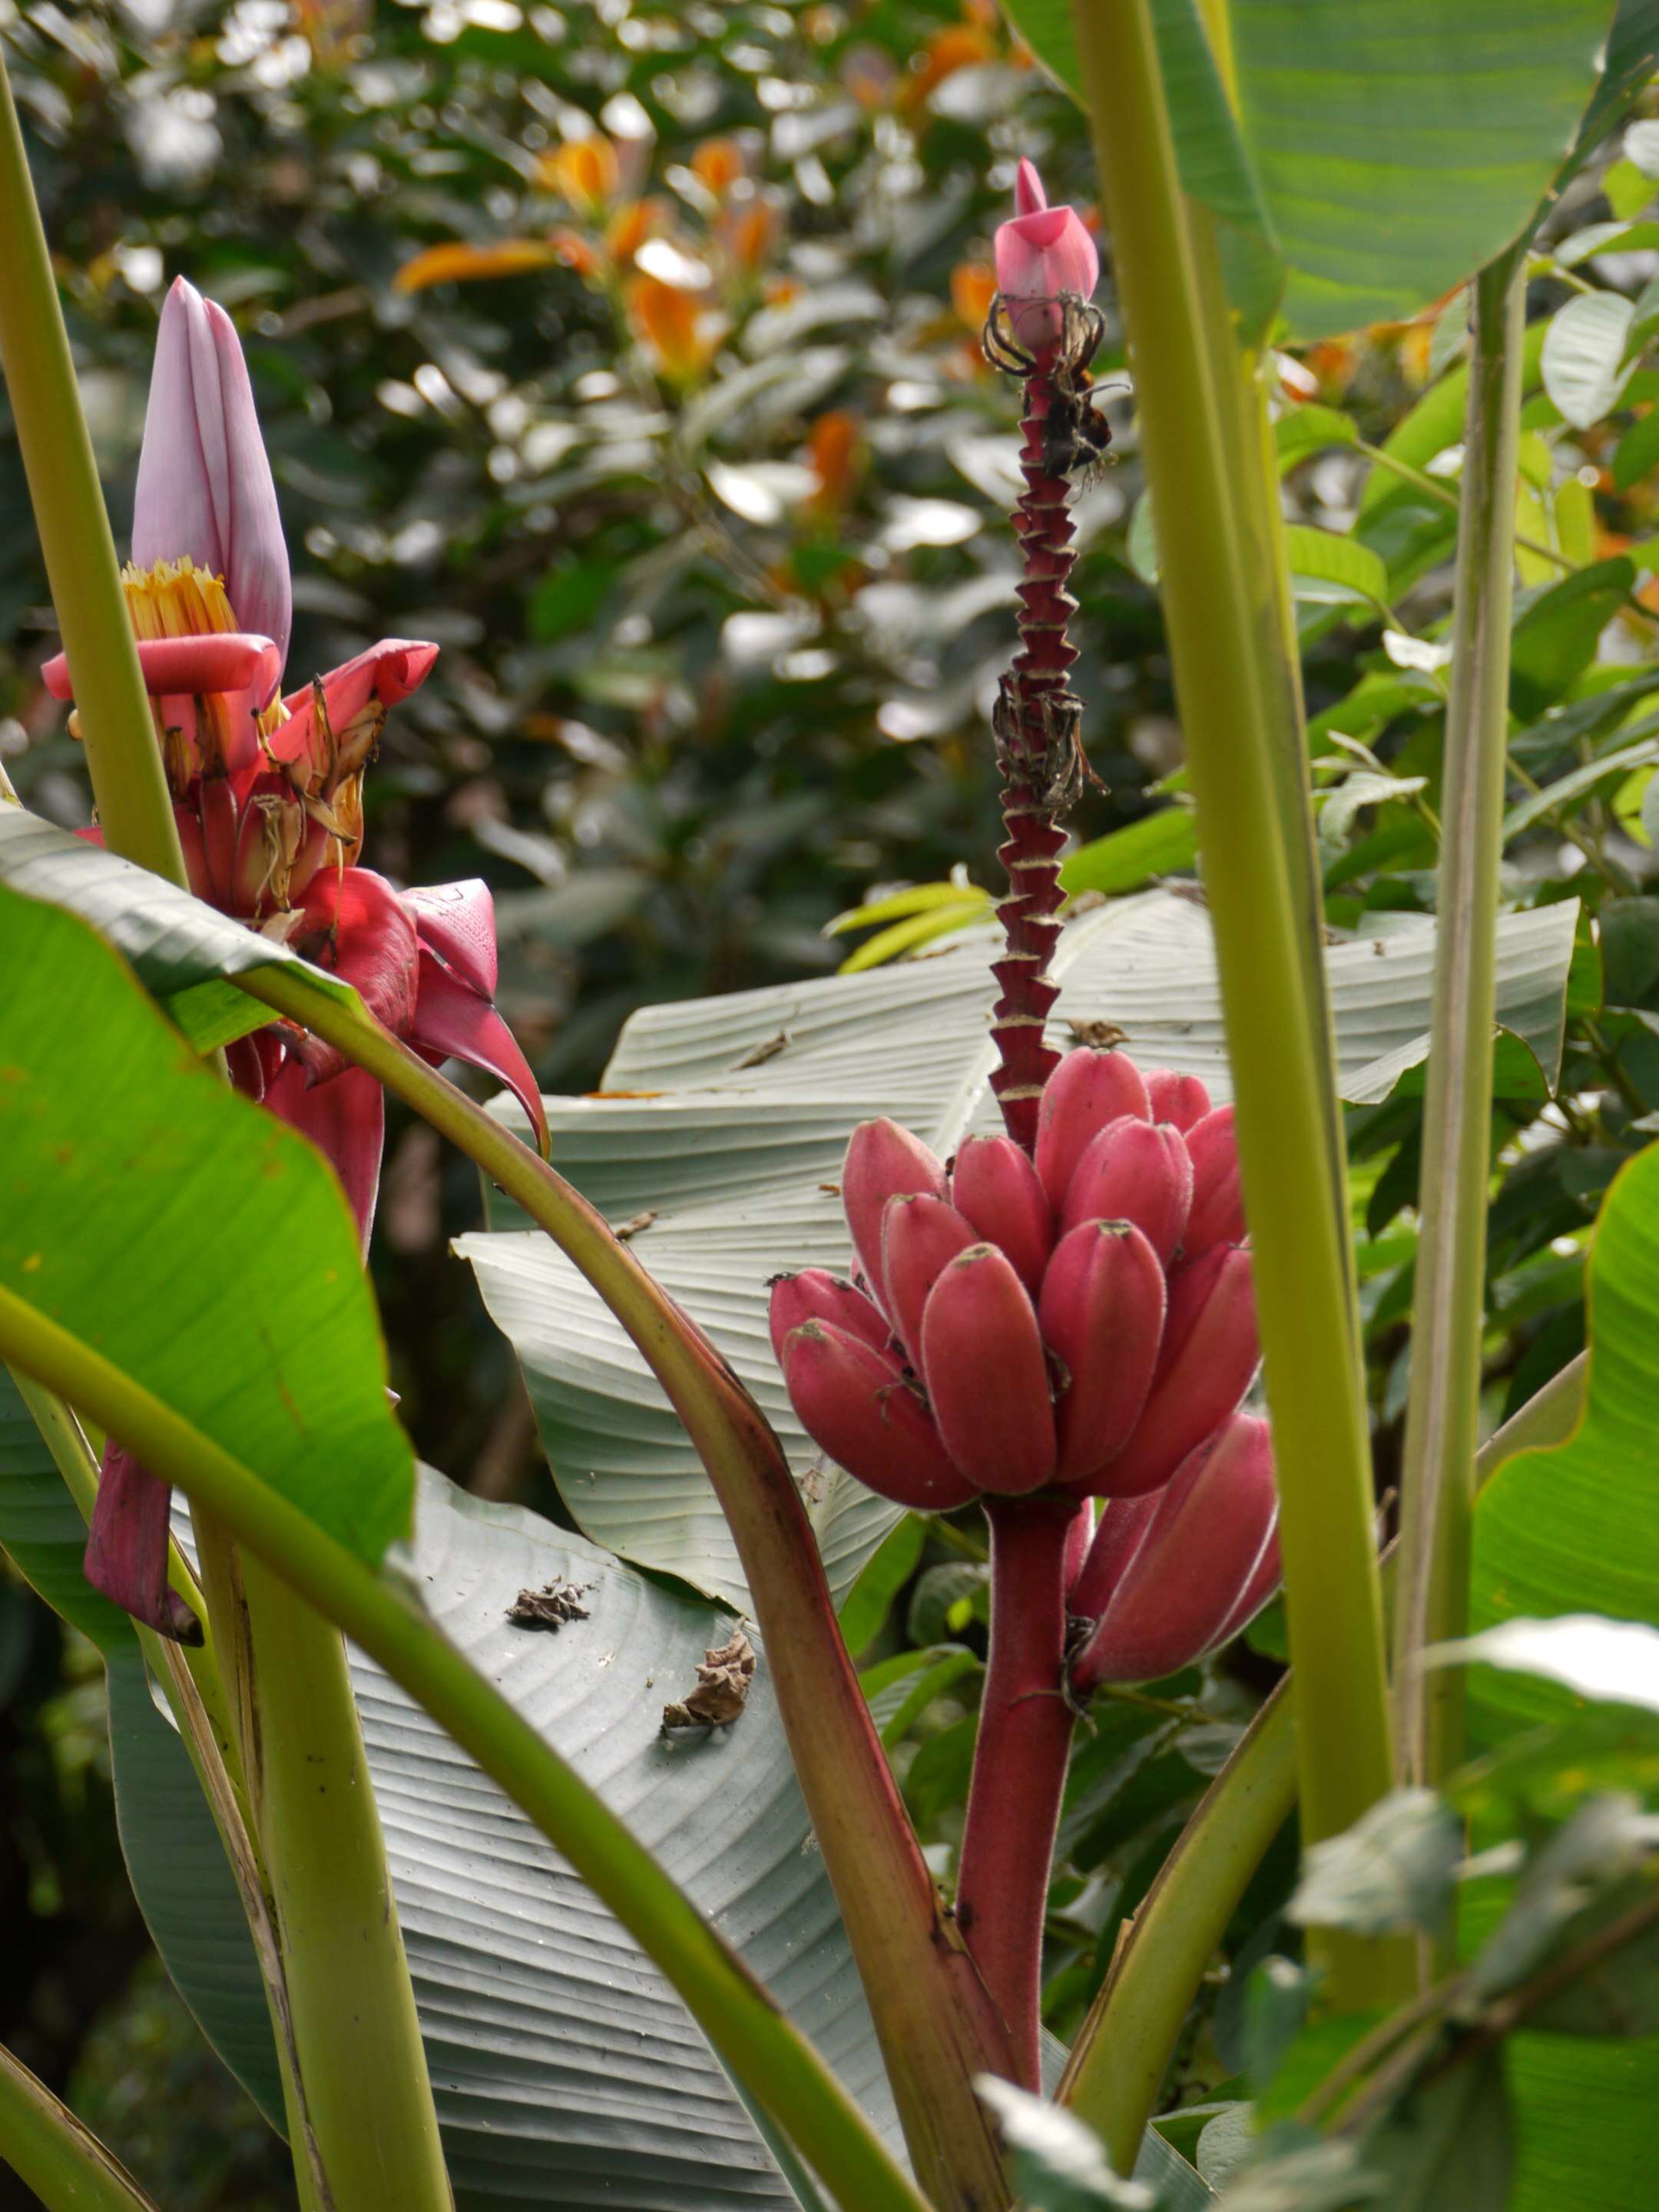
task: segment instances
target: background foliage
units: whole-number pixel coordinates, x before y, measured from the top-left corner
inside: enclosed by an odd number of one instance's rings
[[[824,925],[896,882],[994,881],[987,705],[1011,636],[1013,393],[978,358],[989,241],[1019,151],[1039,158],[1054,198],[1089,196],[1082,122],[987,3],[531,7],[513,0],[38,7],[0,0],[0,15],[119,535],[127,516],[158,301],[179,272],[227,303],[244,330],[296,560],[296,665],[326,665],[380,633],[433,636],[446,647],[434,681],[395,717],[369,793],[371,860],[402,881],[488,876],[503,921],[503,1004],[550,1091],[590,1088],[635,1006],[828,971],[847,953]],[[1659,374],[1644,356],[1659,317],[1659,125],[1639,122],[1599,153],[1550,215],[1530,295],[1506,901],[1584,902],[1559,1095],[1519,1044],[1499,1058],[1488,1346],[1491,1419],[1517,1405],[1583,1342],[1583,1248],[1600,1198],[1659,1113],[1659,896],[1654,896]],[[1431,902],[1462,388],[1458,300],[1283,357],[1279,440],[1291,514],[1331,928],[1380,937]],[[171,2204],[260,2203],[258,2136],[229,2136],[222,2172],[144,2132],[183,2076],[222,2124],[227,2094],[177,2002],[155,1978],[118,1860],[91,1656],[10,1586],[0,1588],[0,1910],[20,1936],[0,1986],[0,2037],[76,2100]],[[1171,1837],[1277,1670],[1271,1615],[1224,1674],[1109,1705],[1076,1760],[1053,1905],[1051,2022],[1073,2027]],[[1191,862],[1155,596],[1156,550],[1122,395],[1108,392],[1118,462],[1079,501],[1081,690],[1099,793],[1082,817],[1094,846],[1072,881],[1117,892]],[[512,1364],[447,1245],[478,1215],[471,1175],[397,1116],[374,1267],[405,1419],[434,1462],[562,1518]],[[959,1826],[982,1640],[984,1579],[973,1532],[900,1526],[854,1598],[854,1625],[915,1815],[943,1859]],[[1351,1118],[1376,1446],[1384,1488],[1398,1444],[1412,1290],[1419,1088],[1411,1078]],[[55,642],[31,532],[0,541],[0,750],[27,803],[70,824],[86,818],[79,762],[36,672]],[[1237,1975],[1194,2018],[1175,2090],[1204,2099],[1243,2063]],[[1240,1913],[1234,1963],[1279,1945],[1295,1853],[1285,1838]],[[21,467],[0,421],[0,512],[24,512]],[[961,921],[978,910],[968,889],[927,915]]]

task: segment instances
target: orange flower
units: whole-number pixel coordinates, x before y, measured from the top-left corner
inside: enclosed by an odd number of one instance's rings
[[[597,137],[568,142],[543,155],[538,164],[538,181],[544,189],[559,193],[573,206],[591,216],[597,216],[615,195],[620,183],[620,164],[616,147],[607,137]]]
[[[394,278],[394,290],[410,295],[442,283],[506,276],[546,266],[562,258],[556,240],[507,240],[489,246],[475,246],[458,241],[438,245],[419,252],[398,269]]]
[[[936,32],[919,54],[914,57],[900,96],[902,104],[907,110],[920,107],[939,83],[960,69],[985,62],[994,58],[997,45],[989,29],[981,24],[966,22]]]
[[[605,258],[599,247],[586,234],[567,227],[560,227],[550,234],[550,241],[556,249],[560,263],[574,270],[588,283],[597,285],[603,280],[605,266]]]
[[[730,137],[715,137],[702,142],[693,153],[690,167],[699,179],[715,197],[723,198],[731,186],[745,174],[745,166],[741,149]]]
[[[994,270],[987,263],[976,261],[958,264],[952,270],[951,279],[951,296],[955,311],[964,325],[977,337],[982,330],[998,287]]]
[[[729,210],[720,223],[720,240],[738,268],[752,276],[770,257],[781,228],[781,210],[773,201],[757,200],[740,209]]]
[[[657,196],[624,203],[611,217],[604,232],[604,247],[612,262],[621,267],[630,264],[642,245],[665,228],[671,211],[666,202]]]
[[[1358,352],[1352,343],[1340,340],[1326,340],[1314,343],[1301,356],[1304,364],[1326,393],[1339,394],[1346,389],[1358,365]]]
[[[858,419],[849,412],[835,409],[821,415],[813,422],[808,439],[808,460],[817,483],[806,505],[815,520],[828,523],[848,507],[855,494],[867,460]]]
[[[624,286],[624,307],[634,337],[659,374],[675,383],[690,382],[705,370],[720,341],[719,322],[701,306],[697,295],[636,270]]]

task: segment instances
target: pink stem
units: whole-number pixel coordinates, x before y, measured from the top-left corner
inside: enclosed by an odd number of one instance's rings
[[[1004,683],[997,723],[1006,842],[1000,851],[1010,886],[997,911],[1005,930],[1006,951],[992,968],[1001,993],[994,1010],[992,1031],[1002,1063],[990,1077],[1009,1134],[1029,1152],[1034,1148],[1041,1089],[1060,1056],[1045,1042],[1045,1024],[1059,993],[1047,966],[1059,937],[1059,856],[1066,842],[1055,816],[1064,810],[1073,749],[1079,708],[1066,680],[1076,656],[1066,629],[1077,605],[1067,587],[1075,557],[1066,480],[1046,473],[1043,426],[1052,401],[1054,349],[1039,356],[1026,380],[1021,465],[1027,488],[1014,513],[1025,574],[1021,584],[1020,649]]]
[[[1073,1728],[1073,1712],[1064,1696],[1068,1552],[1072,1525],[1084,1508],[1068,1498],[1040,1496],[985,1500],[992,1535],[991,1644],[960,1863],[957,1902],[957,1923],[1010,2031],[1021,2087],[1039,2091],[1041,1966],[1048,1884]]]

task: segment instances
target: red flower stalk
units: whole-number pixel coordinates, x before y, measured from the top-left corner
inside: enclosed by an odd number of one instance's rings
[[[1029,1152],[1035,1143],[1037,1100],[1058,1056],[1045,1041],[1045,1025],[1059,991],[1047,970],[1059,934],[1060,857],[1066,839],[1059,823],[1087,770],[1080,743],[1081,704],[1066,682],[1077,654],[1066,633],[1077,604],[1068,588],[1075,556],[1068,507],[1071,471],[1104,451],[1107,432],[1089,404],[1089,362],[1102,339],[1103,320],[1089,301],[1099,273],[1094,244],[1073,209],[1050,209],[1034,165],[1021,161],[1016,189],[1016,216],[1000,228],[995,244],[999,285],[983,338],[988,356],[1024,379],[1025,406],[1019,464],[1027,486],[1013,515],[1024,572],[1020,586],[1020,648],[1003,683],[993,718],[1006,837],[1000,851],[1009,887],[997,910],[1005,932],[1005,951],[992,968],[1000,989],[991,1025],[1001,1062],[991,1079],[1009,1133]]]
[[[357,863],[362,842],[362,781],[390,708],[421,685],[437,656],[434,645],[389,639],[279,700],[292,592],[276,500],[240,343],[228,315],[179,280],[163,307],[138,477],[132,566],[123,578],[192,889],[199,897],[349,981],[372,1013],[434,1064],[453,1055],[493,1073],[520,1098],[546,1148],[546,1118],[532,1071],[493,1004],[497,954],[489,891],[481,881],[404,893]],[[335,1167],[368,1247],[385,1131],[380,1084],[297,1028],[277,1023],[234,1043],[227,1054],[235,1085],[315,1142]],[[88,1579],[137,1617],[175,1637],[196,1627],[166,1585],[167,1489],[112,1442],[107,1450],[86,1557]],[[56,696],[70,696],[67,663],[60,654],[43,672]]]

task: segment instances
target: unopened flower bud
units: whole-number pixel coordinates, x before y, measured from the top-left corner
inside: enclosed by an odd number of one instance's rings
[[[1171,1279],[1162,1348],[1146,1407],[1127,1445],[1097,1481],[1097,1491],[1114,1498],[1130,1497],[1163,1486],[1185,1459],[1237,1407],[1255,1374],[1260,1356],[1249,1252],[1240,1246],[1217,1246]]]
[[[816,1443],[840,1466],[880,1495],[914,1510],[946,1510],[970,1501],[975,1490],[952,1463],[916,1390],[903,1377],[896,1362],[860,1338],[826,1322],[813,1320],[794,1329],[784,1342],[783,1362],[786,1382],[795,1412]]]
[[[863,1122],[854,1129],[846,1152],[842,1180],[842,1205],[860,1271],[870,1292],[879,1301],[883,1298],[882,1258],[883,1218],[888,1200],[895,1195],[924,1194],[943,1200],[946,1195],[946,1176],[942,1164],[920,1139],[888,1118]]]
[[[1277,1504],[1267,1423],[1237,1413],[1188,1457],[1161,1494],[1143,1530],[1132,1526],[1130,1545],[1119,1545],[1114,1516],[1140,1516],[1141,1500],[1106,1505],[1076,1595],[1104,1602],[1097,1626],[1073,1666],[1072,1686],[1083,1695],[1104,1684],[1157,1680],[1198,1661],[1236,1632],[1270,1592],[1276,1561]],[[1115,1573],[1103,1594],[1094,1558],[1106,1549],[1115,1553]]]
[[[1141,1229],[1162,1262],[1167,1262],[1180,1246],[1191,1205],[1194,1172],[1182,1137],[1170,1126],[1124,1116],[1101,1132],[1085,1152],[1071,1179],[1060,1218],[1063,1231],[1087,1220],[1128,1220]]]
[[[1036,1169],[1054,1212],[1061,1212],[1073,1172],[1091,1141],[1112,1121],[1127,1115],[1150,1120],[1151,1110],[1146,1085],[1133,1061],[1121,1053],[1081,1046],[1066,1056],[1048,1079],[1042,1097],[1035,1158]]]
[[[992,1245],[977,1243],[948,1264],[928,1297],[921,1331],[921,1366],[939,1431],[956,1466],[976,1489],[1013,1496],[1037,1489],[1052,1478],[1055,1461],[1055,1431],[1045,1356],[1032,1304],[1009,1261]]]
[[[1054,1240],[1054,1216],[1040,1178],[1028,1154],[1008,1136],[968,1137],[958,1150],[951,1169],[951,1202],[981,1238],[1000,1248],[1033,1297],[1039,1289]]]
[[[948,1262],[978,1241],[972,1227],[956,1209],[942,1200],[926,1194],[900,1194],[889,1200],[884,1213],[882,1280],[886,1305],[912,1366],[919,1366],[923,1313],[929,1293]]]
[[[1036,348],[1058,336],[1060,329],[1060,297],[1068,294],[1088,301],[1099,280],[1099,256],[1091,234],[1074,209],[1067,205],[1051,208],[1036,167],[1028,159],[1019,161],[1015,191],[1016,216],[999,226],[994,243],[999,288],[1009,301],[1014,331],[1022,345]]]
[[[231,607],[245,629],[275,641],[278,668],[286,653],[292,617],[289,571],[276,494],[239,337],[226,312],[179,278],[169,291],[161,313],[135,493],[132,556],[140,568],[186,556],[209,574],[222,577]]]
[[[1206,1086],[1197,1077],[1165,1069],[1149,1070],[1145,1079],[1152,1120],[1170,1123],[1184,1133],[1212,1111],[1212,1103]]]
[[[781,1369],[784,1366],[784,1344],[792,1332],[809,1321],[825,1321],[884,1352],[891,1335],[888,1322],[874,1304],[848,1283],[822,1269],[811,1268],[775,1278],[771,1285],[769,1325],[773,1352]]]
[[[1142,1411],[1155,1370],[1164,1319],[1165,1288],[1163,1265],[1143,1232],[1126,1222],[1091,1220],[1068,1231],[1054,1251],[1042,1284],[1038,1311],[1043,1340],[1060,1364],[1056,1412],[1059,1448],[1055,1479],[1067,1486],[1088,1484],[1124,1445]]]
[[[1188,1260],[1195,1259],[1218,1243],[1240,1243],[1245,1236],[1245,1218],[1234,1120],[1234,1109],[1230,1105],[1211,1111],[1188,1133],[1187,1142],[1194,1172],[1194,1196],[1182,1246]]]

